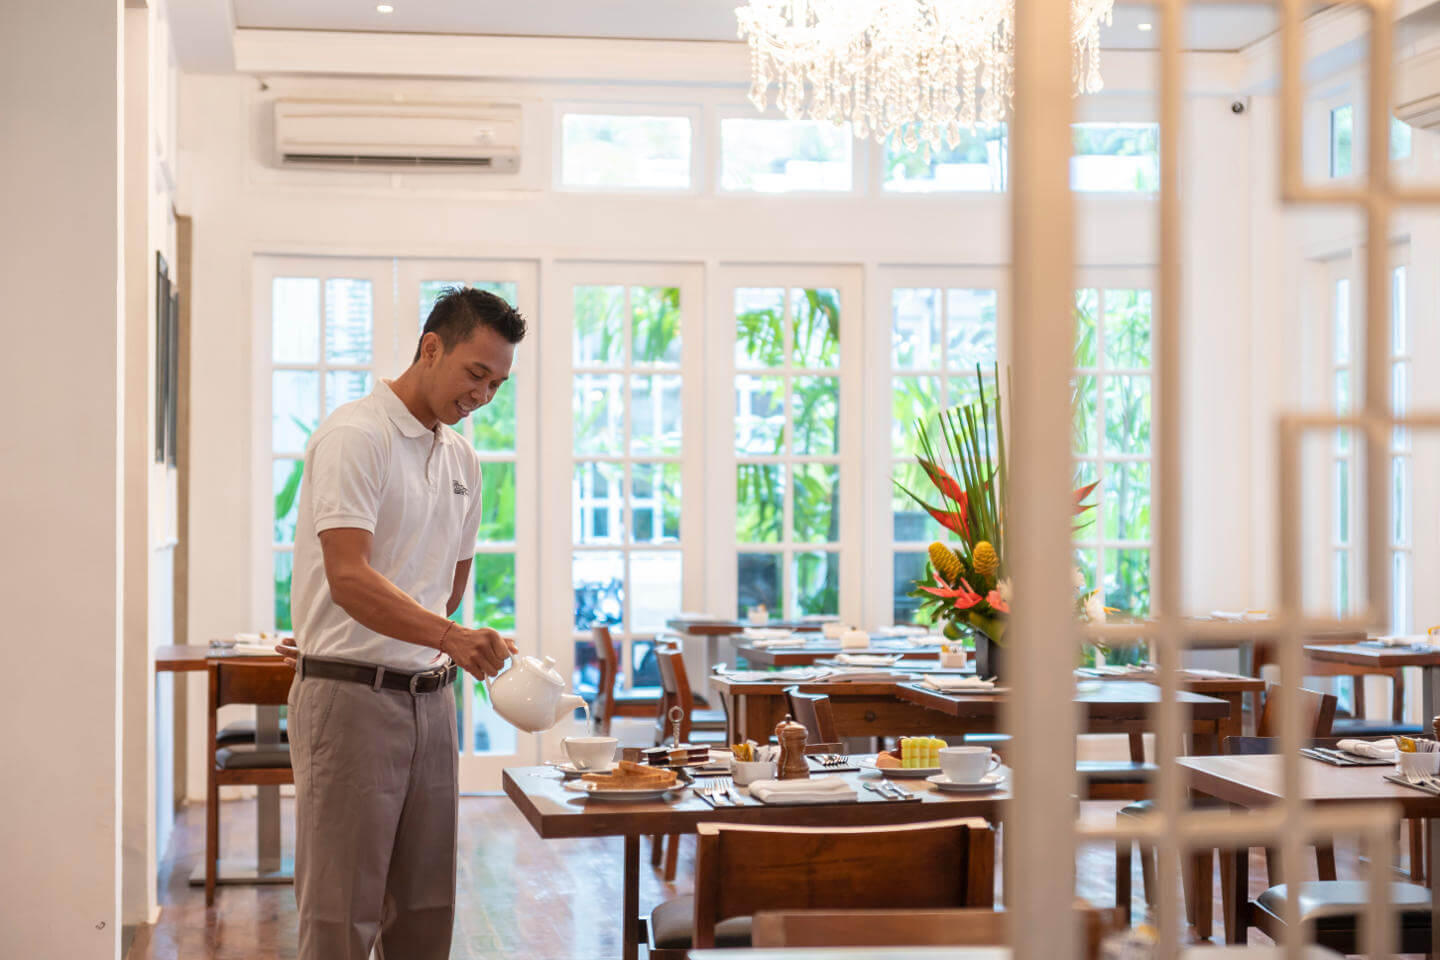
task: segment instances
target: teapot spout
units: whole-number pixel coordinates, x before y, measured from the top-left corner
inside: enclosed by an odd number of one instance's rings
[[[587,704],[581,696],[566,694],[559,697],[554,717],[554,722],[558,723],[575,710],[583,707]]]

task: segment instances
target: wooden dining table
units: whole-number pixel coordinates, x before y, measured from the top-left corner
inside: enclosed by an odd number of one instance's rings
[[[887,801],[862,786],[865,781],[880,779],[873,771],[828,774],[848,781],[857,791],[858,801],[826,804],[768,805],[749,797],[746,788],[739,788],[747,801],[744,806],[714,808],[688,790],[668,802],[624,803],[597,801],[564,789],[560,773],[551,766],[510,768],[503,771],[503,790],[542,839],[623,836],[622,960],[637,960],[639,943],[646,938],[648,921],[640,915],[639,892],[640,840],[645,836],[693,833],[700,822],[833,827],[894,825],[974,815],[998,822],[1010,797],[1007,786],[986,794],[941,792],[924,780],[906,780],[903,787],[921,796],[919,801]]]
[[[1343,767],[1301,757],[1301,792],[1307,802],[1324,806],[1379,802],[1397,805],[1402,817],[1433,820],[1440,816],[1440,796],[1385,780],[1382,775],[1393,772],[1393,767],[1365,766]],[[1285,797],[1281,755],[1178,757],[1176,763],[1185,771],[1188,785],[1195,793],[1207,795],[1237,808],[1254,809],[1281,803]],[[1227,943],[1245,943],[1249,920],[1249,891],[1248,856],[1238,850],[1232,858],[1235,867],[1230,872],[1225,921]],[[1430,824],[1428,854],[1431,864],[1440,862],[1440,825]],[[1432,916],[1440,916],[1440,883],[1431,887]],[[1440,923],[1432,923],[1432,955],[1440,955]]]
[[[1005,690],[943,695],[917,684],[912,677],[899,672],[893,679],[854,681],[815,681],[734,679],[712,674],[709,682],[726,706],[728,742],[767,741],[788,710],[784,693],[788,687],[829,696],[837,737],[888,737],[910,735],[956,735],[998,732],[1000,705],[1006,697]],[[1149,715],[1160,694],[1158,685],[1136,681],[1096,681],[1077,688],[1076,702],[1083,706],[1087,732],[1138,733],[1153,729]],[[1221,698],[1185,688],[1182,693],[1197,751],[1217,752],[1220,738],[1240,731],[1238,698],[1260,681],[1235,676],[1223,685],[1236,688]]]
[[[293,862],[282,856],[280,812],[280,787],[271,785],[257,786],[256,860],[251,862],[222,858],[217,865],[217,882],[221,884],[293,883]],[[194,645],[167,645],[156,647],[154,652],[156,672],[204,672],[211,661],[234,659],[280,662],[280,655],[239,652],[229,648]],[[259,705],[255,707],[256,743],[258,747],[277,747],[281,744],[280,723],[280,707]],[[205,882],[205,864],[202,859],[192,872],[188,882],[193,886],[203,886]]]
[[[1422,727],[1427,729],[1435,717],[1440,706],[1440,645],[1430,644],[1426,636],[1417,636],[1409,646],[1393,646],[1370,640],[1346,644],[1308,644],[1303,647],[1307,658],[1317,662],[1355,667],[1366,673],[1382,673],[1403,667],[1419,667],[1422,675],[1420,712]]]
[[[694,692],[701,697],[705,694],[702,678],[709,674],[720,661],[720,643],[724,639],[741,635],[745,630],[756,628],[789,630],[795,632],[818,634],[824,626],[821,622],[801,620],[797,621],[774,620],[761,624],[752,624],[747,620],[715,618],[674,617],[666,621],[666,628],[682,636],[698,642],[703,653],[703,661],[698,670],[691,670],[692,686],[698,687]]]

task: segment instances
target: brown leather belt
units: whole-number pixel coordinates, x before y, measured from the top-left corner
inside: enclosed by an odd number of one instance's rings
[[[435,692],[449,687],[458,669],[453,664],[448,667],[413,673],[393,670],[382,667],[316,657],[302,657],[296,666],[301,678],[332,679],[366,684],[377,690],[384,688],[418,694]]]

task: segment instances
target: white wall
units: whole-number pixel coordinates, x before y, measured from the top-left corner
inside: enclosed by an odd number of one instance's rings
[[[6,786],[0,793],[0,846],[6,861],[0,876],[0,957],[115,958],[119,943],[119,680],[121,673],[122,442],[123,426],[121,119],[123,40],[120,3],[98,4],[85,0],[13,0],[0,6],[0,89],[11,93],[3,117],[5,149],[0,152],[0,272],[7,342],[0,373],[9,416],[1,447],[7,469],[0,500],[8,546],[0,579],[7,618],[7,687],[0,709],[6,734],[0,752]]]
[[[152,650],[173,640],[174,470],[155,462],[156,253],[162,254],[176,277],[172,200],[174,174],[172,106],[177,79],[162,11],[154,4],[126,8],[125,120],[126,286],[126,436],[125,671],[123,681],[123,918],[126,923],[153,922],[157,914],[156,864],[167,843],[173,819],[173,794],[167,791],[173,765],[173,710],[170,695],[157,696]]]

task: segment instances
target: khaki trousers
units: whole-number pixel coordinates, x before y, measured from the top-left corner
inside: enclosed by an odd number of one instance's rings
[[[378,955],[386,960],[443,960],[449,956],[455,903],[458,790],[458,757],[455,707],[451,687],[418,695],[346,681],[297,676],[289,695],[288,726],[297,795],[295,875],[300,960],[366,960],[378,940]]]

